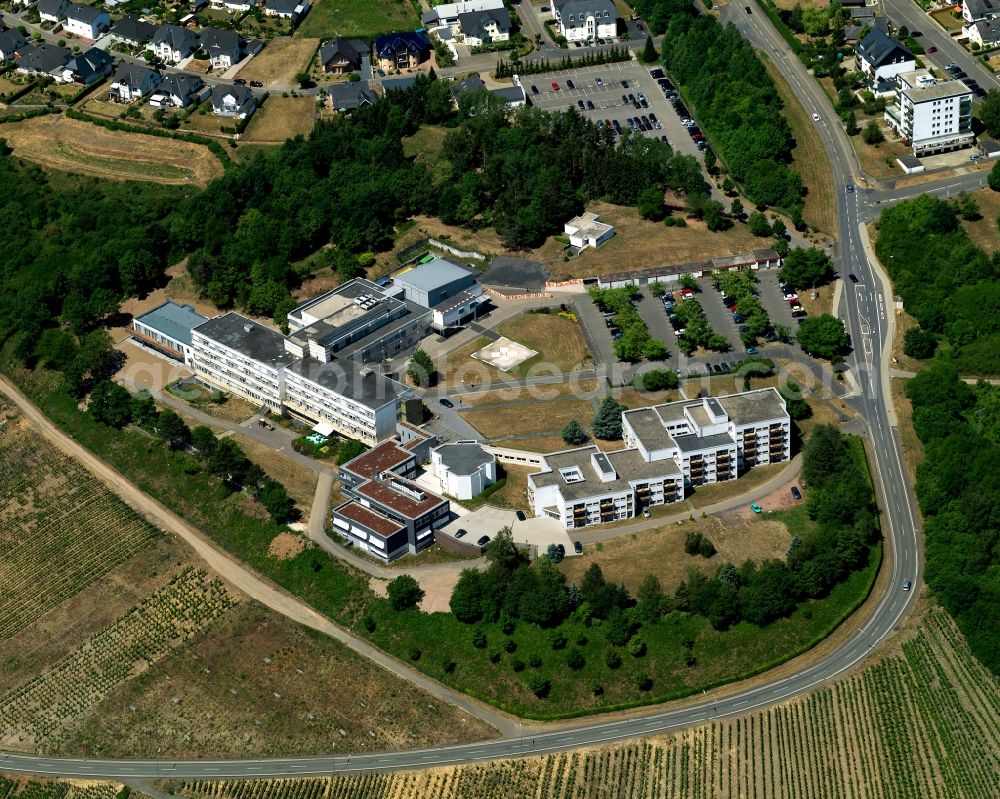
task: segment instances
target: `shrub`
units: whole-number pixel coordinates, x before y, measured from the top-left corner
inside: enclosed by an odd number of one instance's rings
[[[453,659],[449,657],[445,657],[442,663],[442,668],[444,672],[449,674],[454,672],[456,667],[456,663]]]
[[[362,625],[367,632],[372,633],[376,630],[376,623],[374,619],[370,616],[366,616],[362,620]]]
[[[644,656],[647,650],[646,644],[642,638],[638,636],[634,636],[628,643],[628,650],[633,657],[638,658]]]
[[[566,654],[566,662],[570,669],[575,670],[581,669],[585,664],[585,659],[581,651],[575,647],[571,647]]]
[[[653,680],[649,675],[643,672],[635,674],[634,681],[637,688],[641,691],[649,691],[653,686]]]
[[[549,694],[551,687],[550,681],[538,675],[532,675],[528,681],[528,687],[537,698],[544,698]]]
[[[478,628],[472,632],[472,643],[475,648],[480,649],[486,648],[487,644],[487,638],[483,630]]]
[[[491,663],[496,664],[500,662],[502,655],[502,651],[495,649],[491,650],[488,656]]]
[[[530,657],[528,662],[530,667],[536,669],[541,667],[543,663],[542,658],[537,654],[535,654]]]
[[[511,667],[514,672],[519,672],[524,671],[525,665],[524,661],[518,658],[516,658],[511,661]]]
[[[409,658],[413,661],[419,661],[421,657],[422,653],[420,649],[415,647],[409,650]]]
[[[622,662],[621,657],[617,651],[612,650],[608,652],[605,660],[606,666],[610,669],[614,670],[620,667]]]
[[[591,691],[594,696],[601,696],[604,692],[604,688],[602,684],[596,681],[592,681],[589,686]]]
[[[517,650],[517,643],[511,638],[507,638],[504,644],[504,650],[509,653],[512,653]]]

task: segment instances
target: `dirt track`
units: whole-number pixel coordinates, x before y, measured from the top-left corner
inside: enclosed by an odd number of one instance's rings
[[[68,456],[77,460],[89,471],[108,486],[126,503],[153,524],[182,538],[210,568],[231,585],[244,594],[292,620],[330,636],[400,677],[409,681],[438,699],[452,704],[495,727],[503,734],[513,734],[518,728],[513,719],[462,694],[449,689],[342,629],[303,603],[247,569],[226,553],[220,550],[199,531],[122,476],[119,472],[58,430],[37,407],[4,377],[0,377],[0,390],[9,397],[40,434]]]

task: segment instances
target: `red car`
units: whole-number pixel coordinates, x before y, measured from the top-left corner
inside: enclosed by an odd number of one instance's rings
[[[558,92],[560,88],[558,83],[554,81],[553,81],[551,85],[553,90]]]
[[[931,46],[925,51],[929,54],[937,53],[938,49],[937,47]]]

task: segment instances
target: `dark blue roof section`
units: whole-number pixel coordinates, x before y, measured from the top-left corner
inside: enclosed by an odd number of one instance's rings
[[[420,52],[430,50],[432,46],[429,37],[424,30],[409,32],[399,32],[375,36],[375,50],[380,56],[384,53],[394,53],[405,50],[412,52]]]
[[[190,346],[192,341],[191,330],[208,320],[199,314],[189,305],[182,305],[168,301],[140,316],[136,320],[172,339]]]

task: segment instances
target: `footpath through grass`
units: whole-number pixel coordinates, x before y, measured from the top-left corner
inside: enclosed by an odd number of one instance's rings
[[[674,699],[765,671],[812,647],[830,633],[867,598],[881,561],[881,546],[872,548],[867,567],[854,573],[823,599],[803,603],[792,615],[761,628],[743,622],[722,633],[701,616],[674,612],[641,627],[647,653],[637,656],[608,642],[597,618],[588,624],[572,618],[553,631],[521,621],[504,633],[500,623],[463,624],[449,613],[398,612],[367,588],[367,577],[313,547],[288,560],[275,559],[268,552],[271,540],[285,528],[244,512],[240,494],[229,495],[217,480],[207,478],[192,457],[169,450],[165,444],[136,431],[118,431],[96,423],[78,410],[76,402],[60,391],[44,387],[30,373],[14,369],[14,377],[60,428],[122,472],[140,487],[206,533],[224,549],[332,619],[444,683],[512,713],[533,718],[563,718]],[[550,681],[548,697],[539,699],[528,687],[532,677]],[[786,512],[791,531],[811,523],[799,509]],[[570,650],[579,652],[583,660],[572,669],[567,663]],[[479,648],[472,643],[475,631],[482,630],[487,644]],[[620,653],[621,665],[608,666],[613,649]]]

